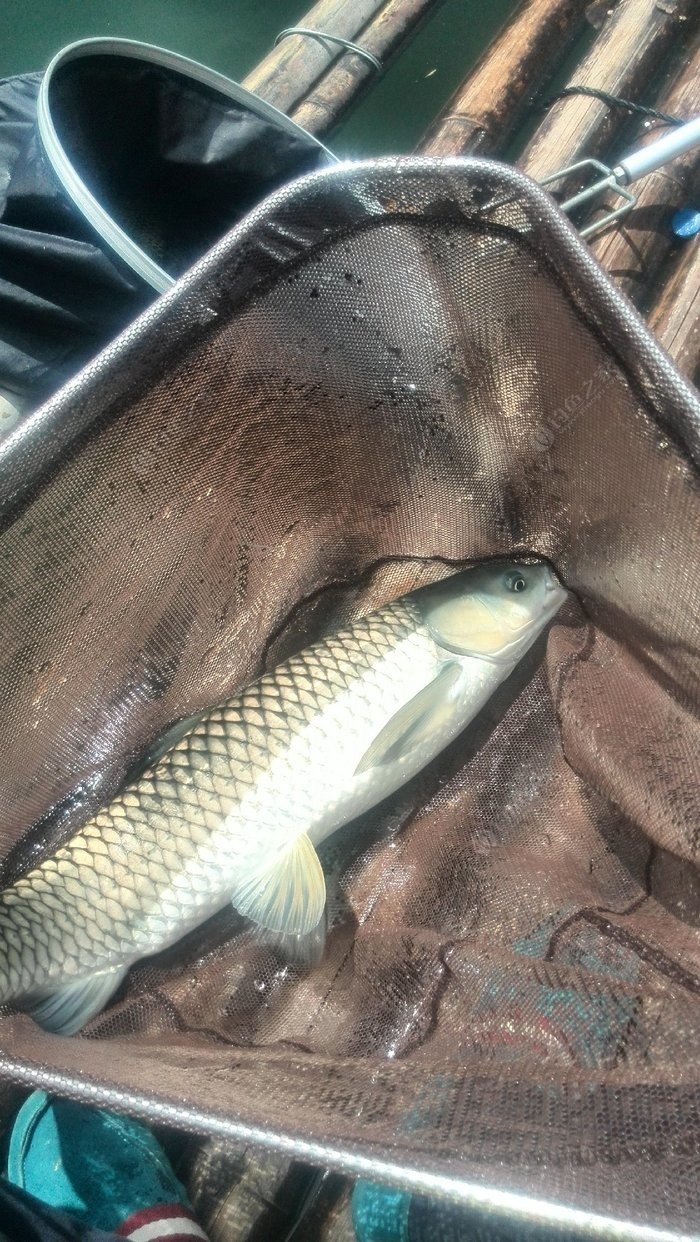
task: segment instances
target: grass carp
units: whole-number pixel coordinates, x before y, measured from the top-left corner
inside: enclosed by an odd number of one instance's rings
[[[327,889],[315,846],[413,777],[465,728],[555,615],[567,594],[546,565],[493,562],[463,572],[397,600],[302,650],[222,705],[204,713],[193,728],[51,856],[0,893],[0,1002],[24,1007],[48,1030],[72,1034],[104,1006],[133,962],[170,945],[229,903],[262,927],[283,936],[303,937],[315,931],[324,916]]]

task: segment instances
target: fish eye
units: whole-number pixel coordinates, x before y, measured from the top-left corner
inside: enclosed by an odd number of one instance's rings
[[[521,573],[515,572],[509,572],[505,578],[505,584],[508,590],[515,592],[524,592],[527,588],[527,581]]]

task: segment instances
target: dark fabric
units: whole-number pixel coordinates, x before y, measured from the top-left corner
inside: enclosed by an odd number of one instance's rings
[[[310,177],[258,209],[66,395],[42,409],[4,459],[1,483],[0,836],[7,878],[66,835],[117,789],[137,753],[171,721],[219,701],[316,635],[473,559],[525,551],[549,558],[573,594],[546,638],[469,731],[408,788],[327,844],[332,923],[324,960],[306,972],[260,942],[230,910],[157,958],[140,964],[83,1039],[54,1039],[9,1012],[0,1023],[0,1071],[14,1078],[245,1143],[262,1140],[296,1158],[455,1197],[478,1206],[485,1186],[497,1209],[539,1219],[574,1206],[581,1217],[556,1217],[561,1230],[608,1217],[690,1232],[700,1218],[700,877],[698,867],[700,776],[698,585],[700,404],[538,187],[510,170],[484,162],[380,161]]]
[[[325,164],[328,157],[313,139],[293,136],[209,88],[162,68],[119,56],[87,55],[63,65],[53,77],[49,99],[54,122],[73,165],[100,202],[107,205],[118,224],[171,275],[177,276],[217,240],[251,207],[286,181]]]
[[[32,74],[0,82],[0,388],[33,406],[54,391],[154,299],[153,292],[101,247],[96,235],[65,196],[41,148],[36,129],[36,102],[41,74]]]
[[[18,1188],[7,1183],[4,1179],[0,1179],[0,1238],[5,1242],[120,1242],[118,1235],[111,1232],[107,1233],[75,1219],[66,1213],[50,1207]]]
[[[326,163],[329,157],[311,138],[297,137],[180,74],[121,56],[85,55],[56,69],[49,92],[49,105],[56,132],[75,170],[114,220],[170,275],[179,275],[263,197],[287,181]],[[32,408],[69,378],[156,297],[153,291],[110,251],[63,191],[44,152],[36,130],[36,103],[41,74],[31,74],[0,82],[0,390]]]

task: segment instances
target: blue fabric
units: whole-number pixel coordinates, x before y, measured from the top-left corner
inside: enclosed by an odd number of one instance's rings
[[[185,1190],[176,1178],[162,1149],[150,1131],[134,1120],[64,1099],[51,1099],[42,1092],[34,1092],[25,1103],[15,1121],[9,1145],[7,1177],[9,1181],[52,1207],[61,1209],[103,1231],[113,1230],[137,1211],[160,1204],[180,1203],[189,1207]]]

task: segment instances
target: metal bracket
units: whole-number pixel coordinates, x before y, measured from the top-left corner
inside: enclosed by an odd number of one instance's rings
[[[379,73],[383,72],[382,62],[368,50],[359,45],[338,36],[304,27],[296,26],[282,30],[277,36],[274,43],[275,47],[285,38],[292,35],[302,35],[315,39],[323,45],[329,43],[338,45],[345,50],[356,54],[364,59]],[[326,51],[332,51],[327,46]]]
[[[538,183],[543,186],[548,186],[573,174],[591,168],[604,175],[595,182],[559,205],[561,211],[568,213],[605,191],[612,191],[625,200],[620,206],[607,212],[602,217],[579,231],[583,238],[589,237],[605,228],[610,224],[628,214],[637,203],[637,197],[621,183],[617,171],[597,160],[589,158],[573,164],[550,175]]]

